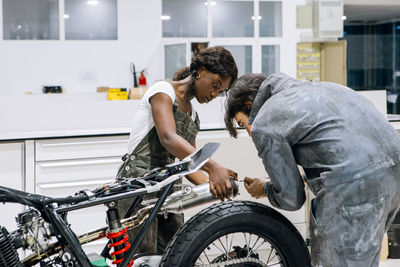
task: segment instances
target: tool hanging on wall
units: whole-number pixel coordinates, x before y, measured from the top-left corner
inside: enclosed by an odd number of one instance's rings
[[[138,87],[137,79],[136,75],[136,71],[134,63],[132,62],[130,66],[131,73],[133,74],[133,86],[134,88]]]

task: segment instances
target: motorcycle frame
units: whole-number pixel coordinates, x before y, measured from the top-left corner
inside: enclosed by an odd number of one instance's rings
[[[89,267],[92,266],[87,256],[83,250],[77,237],[68,224],[63,218],[64,214],[71,211],[113,202],[124,199],[135,197],[135,200],[149,193],[144,189],[137,189],[129,192],[121,192],[114,195],[101,197],[91,200],[87,200],[74,204],[70,204],[67,206],[56,207],[54,202],[42,205],[29,205],[39,211],[44,219],[51,224],[55,233],[69,249],[81,265],[85,267]],[[168,196],[171,192],[175,181],[171,181],[166,187],[161,190],[161,194],[153,208],[152,208],[148,217],[143,224],[131,247],[124,255],[124,261],[117,266],[122,267],[126,267],[132,257],[140,244],[154,219]],[[9,188],[0,186],[1,201],[4,203],[12,203],[27,204],[23,201],[17,201],[13,200],[9,192]],[[23,266],[31,266],[37,263],[34,258],[32,261],[23,262]],[[130,210],[139,203],[134,200],[129,209]],[[128,217],[130,215],[128,211],[124,217]],[[10,189],[17,193],[18,190]]]
[[[63,218],[68,212],[99,205],[106,204],[128,198],[136,198],[128,209],[124,217],[127,218],[134,209],[141,201],[144,195],[155,192],[163,192],[151,210],[148,217],[144,222],[130,249],[124,253],[124,260],[117,267],[126,267],[130,261],[144,237],[154,219],[168,196],[171,192],[175,182],[179,179],[187,175],[197,171],[209,160],[211,156],[217,149],[219,145],[218,143],[208,143],[203,147],[176,164],[166,165],[172,168],[178,166],[175,172],[170,176],[158,182],[153,182],[153,185],[144,185],[144,188],[133,189],[129,189],[110,195],[100,196],[93,198],[89,195],[83,196],[60,198],[53,198],[40,195],[31,194],[22,191],[0,186],[0,202],[7,203],[17,203],[35,208],[39,211],[43,219],[51,224],[58,240],[66,245],[79,263],[84,267],[88,267],[92,266],[86,254],[83,250],[80,242],[78,238]],[[28,257],[23,259],[22,264],[25,266],[31,266],[37,263],[39,259],[35,258],[31,259]],[[179,163],[188,167],[185,170],[181,169]],[[55,248],[51,247],[57,252],[57,243]],[[59,206],[60,203],[64,205]],[[103,252],[107,250],[106,247]]]

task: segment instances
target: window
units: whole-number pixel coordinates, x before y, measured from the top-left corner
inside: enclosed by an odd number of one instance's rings
[[[165,77],[172,80],[174,73],[181,68],[185,66],[186,66],[186,44],[170,44],[172,45],[167,45],[164,47],[165,67]]]
[[[162,0],[162,18],[163,37],[207,37],[207,16],[206,4],[205,6],[206,1],[202,0],[194,0],[190,1],[184,0]]]
[[[59,9],[58,0],[3,0],[3,40],[55,40],[59,39]]]
[[[282,2],[260,2],[260,16],[258,17],[259,21],[259,27],[260,37],[269,37],[282,36]]]
[[[210,5],[212,21],[212,37],[254,37],[254,23],[253,2],[246,1],[216,1],[214,5]]]
[[[279,64],[279,46],[266,45],[262,45],[262,73],[269,75],[274,73],[279,72],[280,67]]]
[[[117,4],[116,0],[93,0],[89,1],[85,0],[65,0],[65,10],[64,14],[65,24],[65,40],[117,40]]]
[[[117,40],[117,0],[63,0],[65,8],[62,13],[65,14],[60,18],[60,0],[4,0],[2,5],[3,13],[3,39],[6,40],[96,40]],[[61,18],[65,23],[60,23]],[[61,26],[61,35],[60,32],[60,24]]]
[[[353,89],[360,90],[395,89],[393,79],[394,69],[393,69],[396,52],[393,43],[393,34],[394,22],[374,25],[349,25],[344,27],[345,33],[344,38],[347,42],[347,72],[348,80],[347,85]]]
[[[242,46],[236,45],[238,46],[231,45],[227,46],[223,46],[230,51],[234,58],[237,66],[238,68],[238,75],[239,77],[244,74],[253,72],[252,71],[252,46],[248,45]]]
[[[283,27],[282,20],[283,14],[282,1],[277,0],[273,1],[233,0],[162,0],[162,14],[161,18],[164,53],[164,68],[165,78],[171,78],[174,72],[181,67],[186,66],[190,62],[192,54],[188,52],[202,44],[209,46],[219,45],[228,49],[234,57],[238,67],[238,76],[248,73],[262,73],[269,74],[280,71],[280,64],[281,59],[280,48],[283,41]]]

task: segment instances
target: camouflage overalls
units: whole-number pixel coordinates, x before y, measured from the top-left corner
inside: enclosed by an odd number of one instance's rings
[[[148,134],[144,137],[131,154],[124,155],[122,159],[124,161],[118,170],[117,178],[128,177],[140,177],[153,168],[160,167],[175,162],[175,157],[168,152],[161,144],[155,127],[153,127]],[[168,217],[166,220],[163,215],[158,215],[150,227],[136,253],[162,253],[166,246],[173,236],[182,225],[184,221],[183,214],[178,214],[168,213]],[[195,114],[195,121],[182,111],[178,109],[178,102],[173,103],[173,113],[176,126],[176,133],[193,145],[199,129],[200,124],[198,114]],[[119,201],[118,208],[121,218],[122,218],[132,202],[134,198]],[[140,228],[128,231],[129,241],[132,245],[132,243]],[[154,193],[150,196],[146,196],[144,199],[154,198]],[[175,184],[181,183],[183,181],[177,181]]]

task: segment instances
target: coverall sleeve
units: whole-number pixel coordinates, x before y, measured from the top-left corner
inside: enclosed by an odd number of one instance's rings
[[[262,159],[265,168],[272,181],[266,183],[264,187],[265,192],[271,204],[278,208],[292,211],[301,208],[305,201],[304,184],[300,174],[291,148],[289,144],[283,140],[278,140],[277,138],[267,134],[254,131],[256,132],[252,132],[252,138],[256,146],[258,152],[258,156]]]

